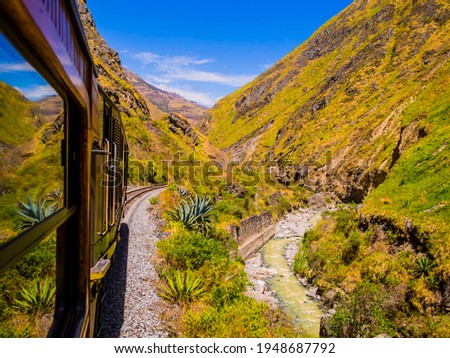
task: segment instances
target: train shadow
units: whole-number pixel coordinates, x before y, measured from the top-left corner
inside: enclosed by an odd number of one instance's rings
[[[118,244],[114,255],[113,262],[105,282],[105,287],[107,293],[103,302],[103,306],[102,329],[98,337],[103,338],[115,338],[119,337],[121,328],[124,321],[125,299],[127,271],[128,257],[128,250],[129,228],[126,223],[122,223],[120,233],[121,238]]]

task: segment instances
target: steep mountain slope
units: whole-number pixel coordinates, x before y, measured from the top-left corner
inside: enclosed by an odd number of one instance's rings
[[[146,82],[136,74],[126,69],[123,69],[128,80],[150,103],[158,108],[162,113],[178,113],[185,117],[194,125],[201,120],[207,108],[186,99],[177,94],[165,91],[151,85]]]
[[[425,141],[436,140],[434,133],[447,125],[449,89],[450,47],[450,4],[444,0],[417,0],[411,1],[389,0],[356,0],[353,4],[323,26],[307,41],[249,84],[221,100],[207,113],[201,127],[213,144],[227,151],[237,160],[253,159],[278,165],[281,169],[279,177],[282,182],[303,184],[317,191],[334,191],[344,201],[358,201],[383,182],[390,171],[407,150]],[[442,150],[439,155],[447,155],[446,137],[442,136],[435,145]]]
[[[175,95],[169,94],[160,101],[156,100],[160,109],[149,99],[155,96],[147,96],[150,86],[145,86],[137,76],[123,68],[117,51],[112,50],[97,31],[93,17],[84,0],[79,0],[77,3],[81,19],[92,55],[98,71],[98,82],[122,112],[122,120],[126,128],[128,140],[131,148],[131,159],[139,161],[152,161],[161,165],[166,160],[171,160],[176,153],[180,152],[186,155],[193,153],[198,160],[205,160],[210,158],[222,158],[223,154],[218,150],[212,147],[204,136],[196,132],[182,115],[167,113],[165,109],[183,114],[189,115],[193,118],[197,118],[195,114],[199,107],[186,105],[187,100],[183,100]],[[141,162],[135,165],[146,167],[147,163]],[[139,86],[136,88],[129,78]],[[140,89],[145,89],[141,94]]]

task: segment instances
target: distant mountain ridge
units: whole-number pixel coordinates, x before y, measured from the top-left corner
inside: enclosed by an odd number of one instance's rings
[[[171,113],[176,113],[180,114],[195,124],[195,123],[200,121],[208,108],[199,104],[188,100],[177,94],[160,89],[148,83],[139,76],[128,69],[124,68],[125,74],[129,81],[149,102],[155,106],[162,112],[166,114]]]

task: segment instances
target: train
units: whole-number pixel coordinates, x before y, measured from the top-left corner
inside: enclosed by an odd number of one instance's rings
[[[3,172],[0,177],[0,185],[9,186],[1,182],[13,177],[18,188],[7,188],[0,192],[0,199],[5,200],[12,196],[11,192],[26,194],[30,189],[19,183],[22,177],[37,187],[33,193],[51,186],[56,188],[59,204],[38,198],[22,204],[22,213],[28,207],[42,207],[43,219],[33,222],[22,218],[22,230],[10,229],[7,222],[2,224],[5,232],[0,241],[0,274],[5,275],[39,245],[48,242],[50,234],[55,237],[54,313],[48,326],[47,337],[96,337],[101,329],[101,312],[105,294],[105,279],[110,269],[118,242],[126,197],[129,148],[120,112],[98,83],[98,75],[79,16],[75,0],[9,0],[0,2],[1,21],[0,76],[3,94],[1,98],[0,124],[8,129],[8,118],[15,118],[9,133],[0,139],[0,149]],[[26,91],[24,81],[34,79],[32,93]],[[35,128],[39,135],[28,134],[29,129]],[[23,133],[16,135],[15,131],[23,127]],[[35,168],[28,168],[30,162],[34,162]],[[22,164],[14,164],[19,159]]]

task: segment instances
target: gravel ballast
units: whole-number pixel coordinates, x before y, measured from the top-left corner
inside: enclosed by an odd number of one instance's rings
[[[165,189],[159,189],[143,195],[130,204],[126,211],[126,215],[122,222],[121,238],[116,251],[113,264],[108,275],[106,284],[107,294],[104,302],[103,319],[103,326],[99,337],[117,337],[132,338],[155,337],[168,337],[168,330],[161,321],[160,314],[165,308],[165,304],[155,292],[155,287],[158,280],[158,275],[152,263],[156,256],[156,250],[155,243],[159,240],[158,217],[150,208],[149,198],[155,197]]]

